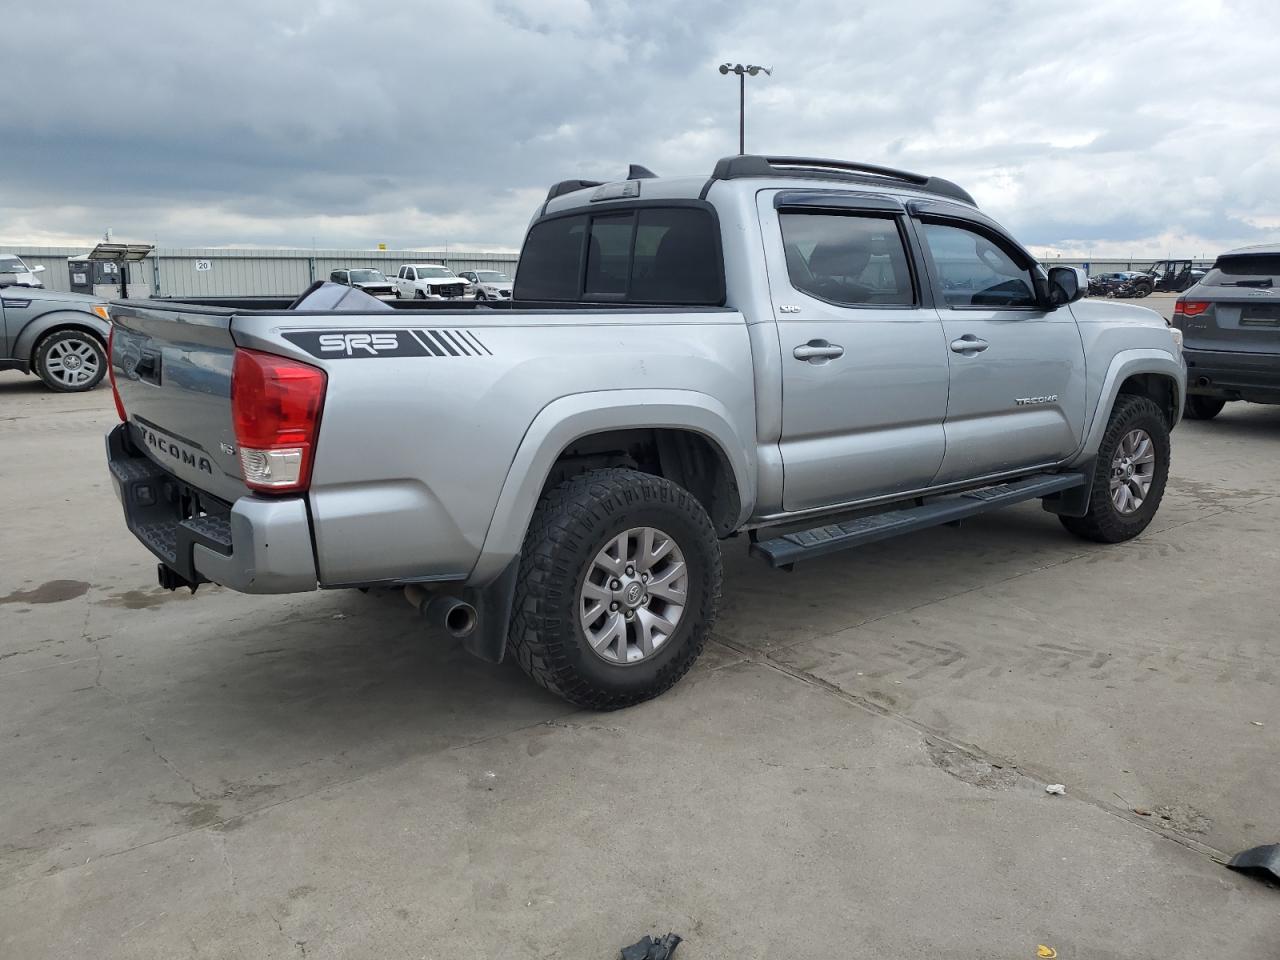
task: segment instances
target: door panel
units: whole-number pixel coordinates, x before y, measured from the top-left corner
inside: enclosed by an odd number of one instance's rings
[[[896,218],[879,214],[774,211],[771,192],[759,197],[771,292],[782,352],[783,406],[780,447],[784,470],[783,505],[786,511],[797,511],[928,486],[942,462],[948,373],[946,351],[936,310],[919,304]],[[866,300],[856,307],[840,301]]]
[[[1017,261],[1014,249],[1001,249],[990,236],[956,224],[922,223],[918,231],[929,251],[938,307],[948,348],[950,387],[945,425],[946,453],[935,482],[946,484],[1063,460],[1076,450],[1083,436],[1085,407],[1085,373],[1083,347],[1073,315],[1065,306],[1047,312],[1036,305],[1034,274]]]

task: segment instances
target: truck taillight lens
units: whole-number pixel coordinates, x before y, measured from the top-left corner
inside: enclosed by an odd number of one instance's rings
[[[1191,301],[1179,300],[1175,302],[1174,311],[1175,316],[1179,315],[1191,317],[1198,316],[1207,311],[1211,305],[1211,302],[1201,301]]]
[[[108,376],[116,409],[120,420],[126,423],[128,418],[117,385],[113,362],[114,323],[109,329],[106,353],[107,357]]]
[[[234,357],[231,388],[233,421],[242,472],[246,484],[252,489],[270,492],[304,491],[309,484],[314,450],[327,383],[325,371],[302,362],[257,351],[237,348]]]

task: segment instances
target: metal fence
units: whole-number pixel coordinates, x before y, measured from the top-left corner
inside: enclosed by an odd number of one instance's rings
[[[157,296],[185,296],[296,295],[317,279],[327,279],[332,270],[368,266],[393,276],[402,263],[443,263],[455,271],[485,269],[514,274],[517,258],[514,253],[405,250],[394,251],[201,248],[158,248],[144,262],[132,265],[133,278],[149,285]],[[20,255],[29,266],[42,265],[46,268],[40,279],[48,289],[70,291],[68,257],[85,255],[90,247],[38,247],[0,246],[0,252]]]
[[[389,251],[228,248],[159,248],[141,264],[134,265],[134,278],[148,284],[156,296],[295,296],[317,279],[327,279],[332,270],[370,266],[392,276],[403,263],[443,263],[455,271],[487,269],[514,275],[518,257],[515,253],[406,250]],[[31,265],[44,264],[43,282],[48,289],[70,290],[67,257],[84,255],[90,248],[0,246],[0,253],[15,253]],[[1156,259],[1137,260],[1052,258],[1042,261],[1046,266],[1059,265],[1084,266],[1091,274],[1148,269]],[[1208,268],[1212,260],[1195,259],[1194,266]]]

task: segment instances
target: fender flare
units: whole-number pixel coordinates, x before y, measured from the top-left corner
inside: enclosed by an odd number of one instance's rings
[[[1186,391],[1186,368],[1179,358],[1165,351],[1152,348],[1137,348],[1118,352],[1111,360],[1081,448],[1071,462],[1072,467],[1096,456],[1122,383],[1133,375],[1153,374],[1171,379],[1175,387],[1175,419],[1172,428],[1180,418]]]
[[[39,339],[53,329],[75,328],[94,335],[102,344],[105,349],[110,330],[110,324],[93,314],[82,311],[67,309],[56,309],[43,314],[29,321],[20,331],[12,351],[13,357],[28,363],[32,363],[34,348]]]
[[[741,496],[740,513],[735,526],[742,524],[754,505],[756,490],[754,436],[736,429],[730,411],[716,398],[697,391],[674,389],[640,389],[581,393],[559,398],[542,409],[529,426],[511,462],[488,527],[479,557],[467,581],[480,586],[495,578],[520,552],[528,526],[547,477],[561,452],[578,439],[594,433],[633,428],[669,428],[696,432],[718,446],[725,455]]]

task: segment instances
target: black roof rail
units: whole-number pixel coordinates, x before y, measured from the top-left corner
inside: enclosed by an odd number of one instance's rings
[[[924,192],[955,199],[975,207],[976,203],[969,193],[951,181],[874,164],[817,158],[749,155],[739,155],[718,160],[710,180],[725,180],[751,178],[790,177],[812,179],[829,179],[883,185],[886,180],[898,182]]]
[[[583,189],[600,186],[603,181],[595,181],[572,179],[558,182],[549,189],[545,204],[562,195]]]

